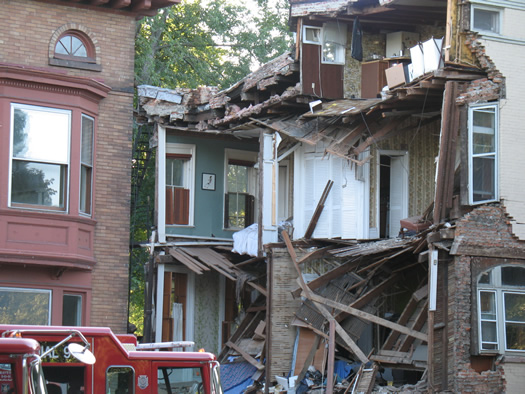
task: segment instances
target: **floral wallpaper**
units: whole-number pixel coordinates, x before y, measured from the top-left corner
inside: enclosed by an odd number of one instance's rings
[[[201,275],[196,275],[195,280],[195,307],[194,338],[196,350],[203,348],[207,351],[217,354],[219,349],[220,342],[219,337],[219,328],[221,324],[219,315],[220,309],[220,274],[214,271],[208,271]]]

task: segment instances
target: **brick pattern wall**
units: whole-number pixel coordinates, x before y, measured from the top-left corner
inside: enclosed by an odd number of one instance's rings
[[[0,62],[35,67],[52,72],[97,79],[112,88],[109,96],[101,101],[96,139],[94,215],[97,222],[94,244],[97,264],[93,272],[93,292],[90,324],[109,326],[118,332],[126,332],[127,323],[129,219],[130,177],[133,88],[134,35],[135,19],[122,13],[105,12],[28,0],[0,0],[2,19],[0,26]],[[100,56],[96,61],[103,67],[101,72],[49,66],[49,43],[56,31],[65,24],[77,24],[90,32],[90,36],[96,38],[96,45]]]
[[[510,387],[515,387],[516,381],[513,377],[521,370],[522,364],[500,362],[495,359],[495,368],[479,373],[473,369],[471,356],[477,355],[477,322],[476,289],[477,278],[481,272],[498,265],[511,263],[524,264],[525,245],[513,236],[510,223],[504,208],[498,204],[491,204],[476,208],[457,222],[455,244],[452,249],[457,254],[448,265],[448,336],[447,351],[448,355],[447,374],[448,389],[454,392],[479,392],[490,393],[513,392]],[[514,259],[508,259],[509,255]]]
[[[297,279],[298,275],[287,249],[283,248],[272,248],[267,261],[271,266],[271,276],[268,277],[268,287],[271,298],[269,301],[271,307],[267,309],[273,313],[269,317],[271,345],[267,352],[270,361],[266,364],[267,372],[267,377],[273,380],[275,375],[282,376],[288,376],[292,363],[292,359],[297,329],[291,325],[292,319],[294,315],[301,305],[301,301],[292,297],[291,292],[298,288]],[[300,258],[299,252],[297,257]]]

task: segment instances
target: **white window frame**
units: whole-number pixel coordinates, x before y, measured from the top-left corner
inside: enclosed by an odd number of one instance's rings
[[[16,103],[11,103],[10,110],[10,146],[9,169],[8,194],[8,206],[19,209],[40,210],[58,212],[69,212],[70,193],[69,195],[71,160],[70,161],[71,149],[71,139],[73,111],[59,108],[41,106]],[[39,111],[51,113],[59,113],[67,115],[69,118],[68,122],[67,139],[66,143],[67,153],[65,161],[33,158],[23,159],[18,159],[14,157],[14,113],[16,109],[25,109],[35,111]],[[15,160],[56,165],[65,166],[64,193],[64,207],[57,207],[35,204],[18,203],[12,201],[12,181],[13,161]]]
[[[468,144],[469,160],[468,173],[469,171],[469,205],[476,205],[491,202],[499,201],[499,101],[498,103],[488,104],[490,103],[471,105],[469,106],[468,125],[468,136],[469,140]],[[484,109],[493,109],[494,117],[494,152],[477,154],[474,154],[474,145],[473,136],[474,132],[473,117],[474,112],[483,110]],[[479,158],[482,157],[494,157],[494,197],[487,199],[474,201],[474,169],[473,162],[475,158]]]
[[[62,296],[62,316],[64,313],[64,298],[67,297],[74,297],[78,299],[80,304],[80,308],[77,311],[75,318],[77,322],[76,326],[82,326],[83,322],[84,308],[84,294],[79,293],[67,292],[65,291]],[[64,325],[63,319],[62,321],[62,325]]]
[[[187,225],[173,224],[166,224],[166,226],[173,227],[190,227],[194,226],[194,209],[195,187],[195,162],[196,146],[192,144],[171,143],[169,141],[166,145],[166,153],[163,158],[162,168],[164,169],[162,178],[160,183],[164,183],[161,186],[161,190],[164,194],[167,186],[165,173],[166,165],[166,156],[170,154],[182,154],[191,155],[191,157],[184,166],[185,178],[188,182],[183,185],[189,189],[189,202],[188,223]],[[166,201],[164,201],[164,212],[166,208]]]
[[[347,37],[348,32],[346,24],[337,22],[330,22],[328,23],[324,23],[322,27],[305,25],[303,26],[302,35],[302,42],[306,44],[321,45],[321,63],[326,64],[336,64],[345,65]],[[335,60],[330,59],[325,56],[325,51],[327,48],[327,44],[334,44],[336,49],[335,54]],[[307,32],[309,30],[318,32],[315,34],[318,40],[311,40],[307,39]]]
[[[525,296],[525,283],[521,286],[502,285],[501,268],[510,266],[498,266],[484,272],[490,274],[490,283],[479,283],[479,279],[482,275],[478,276],[477,289],[478,340],[478,347],[481,354],[493,354],[497,353],[502,354],[525,354],[525,350],[508,349],[507,346],[505,313],[505,295],[510,294],[519,294]],[[482,332],[482,321],[494,322],[494,320],[486,319],[482,319],[481,314],[481,292],[494,294],[495,299],[496,319],[496,336],[497,340],[496,349],[483,349]],[[525,269],[525,266],[519,265],[518,267]],[[525,325],[525,322],[519,323]]]
[[[223,218],[223,227],[226,221],[226,206],[225,195],[228,194],[228,167],[230,159],[253,162],[254,163],[254,167],[249,168],[247,180],[247,193],[254,196],[254,221],[257,222],[258,202],[257,198],[258,184],[257,179],[258,179],[256,167],[258,162],[258,152],[240,150],[227,148],[225,151],[224,175]],[[224,227],[224,230],[229,230],[238,231],[244,229],[239,227]]]
[[[476,4],[471,4],[470,29],[471,30],[482,34],[493,35],[501,35],[502,31],[501,31],[503,24],[503,9],[496,7],[484,6]],[[492,30],[488,29],[479,29],[474,26],[475,22],[475,11],[478,10],[492,12],[497,13],[497,31]]]
[[[322,45],[322,27],[318,26],[313,26],[303,25],[303,43],[317,45]],[[317,39],[315,40],[309,40],[307,37],[307,32],[309,31],[313,31],[313,36]]]
[[[47,294],[48,296],[48,304],[49,306],[48,311],[47,324],[45,325],[51,325],[52,307],[52,301],[53,303],[52,294],[52,290],[47,289],[33,288],[28,288],[10,287],[2,286],[1,285],[0,290],[8,292],[27,293],[40,293]],[[10,322],[13,323],[14,325],[14,322]]]

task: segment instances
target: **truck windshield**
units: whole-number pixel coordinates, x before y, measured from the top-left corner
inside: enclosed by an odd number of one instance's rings
[[[197,367],[192,368],[188,367],[158,367],[158,394],[205,394],[203,385],[201,369]]]

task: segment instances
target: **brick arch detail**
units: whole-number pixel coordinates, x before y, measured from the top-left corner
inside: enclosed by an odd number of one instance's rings
[[[84,25],[77,23],[68,23],[59,27],[52,35],[49,43],[48,54],[50,59],[54,57],[55,49],[56,44],[60,36],[67,31],[72,30],[76,30],[81,32],[85,34],[90,40],[95,52],[95,58],[96,64],[101,64],[100,55],[100,47],[94,33]]]

